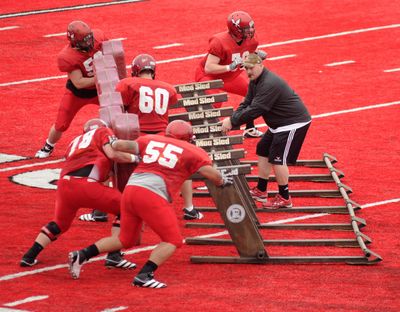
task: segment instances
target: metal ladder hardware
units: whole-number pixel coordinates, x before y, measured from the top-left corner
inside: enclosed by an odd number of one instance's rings
[[[209,222],[201,220],[185,223],[186,228],[225,229],[229,238],[211,238],[189,237],[185,239],[186,244],[193,245],[226,246],[235,246],[238,256],[190,256],[191,263],[246,264],[322,263],[377,264],[383,259],[369,248],[373,241],[360,230],[366,229],[367,221],[355,214],[361,210],[361,206],[348,197],[354,191],[340,180],[345,176],[343,172],[332,165],[339,161],[327,152],[322,155],[322,159],[298,160],[295,166],[303,168],[323,168],[317,172],[327,170],[327,173],[299,173],[288,176],[291,182],[301,181],[333,185],[333,188],[319,189],[290,190],[291,197],[324,198],[342,198],[345,205],[331,205],[301,206],[290,208],[269,209],[258,208],[250,194],[249,182],[256,182],[258,177],[252,173],[253,166],[257,166],[257,160],[243,160],[247,151],[243,148],[231,146],[240,144],[244,141],[242,135],[227,136],[221,132],[221,117],[229,116],[234,110],[230,107],[216,109],[213,104],[228,101],[227,93],[212,94],[211,89],[221,89],[223,85],[222,79],[197,83],[191,83],[174,86],[183,97],[174,107],[186,109],[187,113],[171,114],[171,120],[180,118],[191,122],[196,139],[195,144],[207,151],[214,163],[215,168],[226,174],[233,176],[234,184],[223,188],[218,187],[198,174],[191,176],[194,181],[204,181],[207,191],[193,191],[193,198],[211,197],[215,205],[209,207],[195,205],[197,210],[206,214],[206,220],[209,213],[218,213],[222,222]],[[289,223],[277,222],[262,223],[257,216],[271,216],[275,213],[288,213],[307,217],[307,214],[321,214],[329,218],[340,215],[344,222],[305,223],[292,218]],[[272,246],[282,246],[285,250],[292,247],[305,249],[305,255],[287,256],[274,256],[266,249]],[[342,253],[349,248],[355,251],[360,248],[361,256],[347,255],[324,255],[312,256],[307,254],[308,248],[313,248],[325,252]],[[282,237],[278,239],[265,239],[261,236],[272,232]],[[269,190],[268,194],[273,196],[279,192]],[[271,176],[269,181],[276,181],[275,176]],[[299,239],[302,233],[307,237]]]

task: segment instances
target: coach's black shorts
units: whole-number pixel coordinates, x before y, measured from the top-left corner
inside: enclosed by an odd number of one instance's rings
[[[300,128],[282,132],[273,133],[269,130],[265,133],[257,145],[256,154],[260,156],[268,158],[271,164],[282,165],[295,165],[298,157],[307,132],[309,127],[311,123],[308,124]]]

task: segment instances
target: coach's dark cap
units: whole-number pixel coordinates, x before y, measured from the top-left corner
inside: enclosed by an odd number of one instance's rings
[[[243,66],[246,67],[251,68],[255,66],[257,64],[261,64],[262,62],[262,60],[260,56],[255,53],[250,53],[244,60]]]

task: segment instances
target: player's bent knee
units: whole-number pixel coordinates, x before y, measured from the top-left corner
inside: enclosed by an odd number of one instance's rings
[[[61,234],[61,230],[59,226],[53,220],[46,225],[42,227],[41,232],[47,236],[51,241],[55,241],[60,234]]]

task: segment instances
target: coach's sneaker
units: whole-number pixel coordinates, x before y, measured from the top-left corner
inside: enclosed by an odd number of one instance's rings
[[[20,262],[20,266],[23,267],[31,267],[37,264],[38,263],[37,259],[33,258],[25,257],[23,257]]]
[[[50,144],[46,142],[42,149],[41,149],[35,154],[35,158],[46,158],[50,156],[54,149],[54,145],[50,145]]]
[[[184,215],[184,219],[186,220],[190,220],[201,219],[205,216],[203,214],[194,208],[191,210],[190,211],[186,208],[183,209]]]
[[[68,261],[70,274],[73,279],[78,279],[80,275],[81,268],[85,262],[87,262],[84,255],[81,251],[74,251],[69,253]]]
[[[82,214],[79,218],[79,220],[83,221],[96,222],[107,222],[108,220],[108,218],[107,213],[102,212],[98,210],[94,210],[90,213],[86,214]]]
[[[154,279],[154,274],[155,273],[152,272],[148,273],[141,273],[136,276],[132,284],[137,287],[152,288],[166,288],[167,286],[166,284],[158,281]]]
[[[263,134],[263,132],[259,131],[257,128],[253,127],[254,128],[245,129],[243,133],[243,136],[246,138],[258,138],[262,136]]]
[[[266,202],[267,200],[268,194],[267,196],[267,191],[261,191],[256,187],[252,187],[254,188],[250,189],[250,194],[254,200],[256,200],[260,202]]]
[[[127,260],[123,259],[124,254],[119,251],[114,252],[108,253],[106,258],[105,265],[108,268],[118,268],[128,270],[134,269],[136,268],[136,264]]]
[[[284,199],[281,195],[277,194],[272,200],[268,200],[264,203],[262,205],[263,208],[268,209],[291,208],[293,207],[292,202],[290,197],[290,195],[288,200]]]

